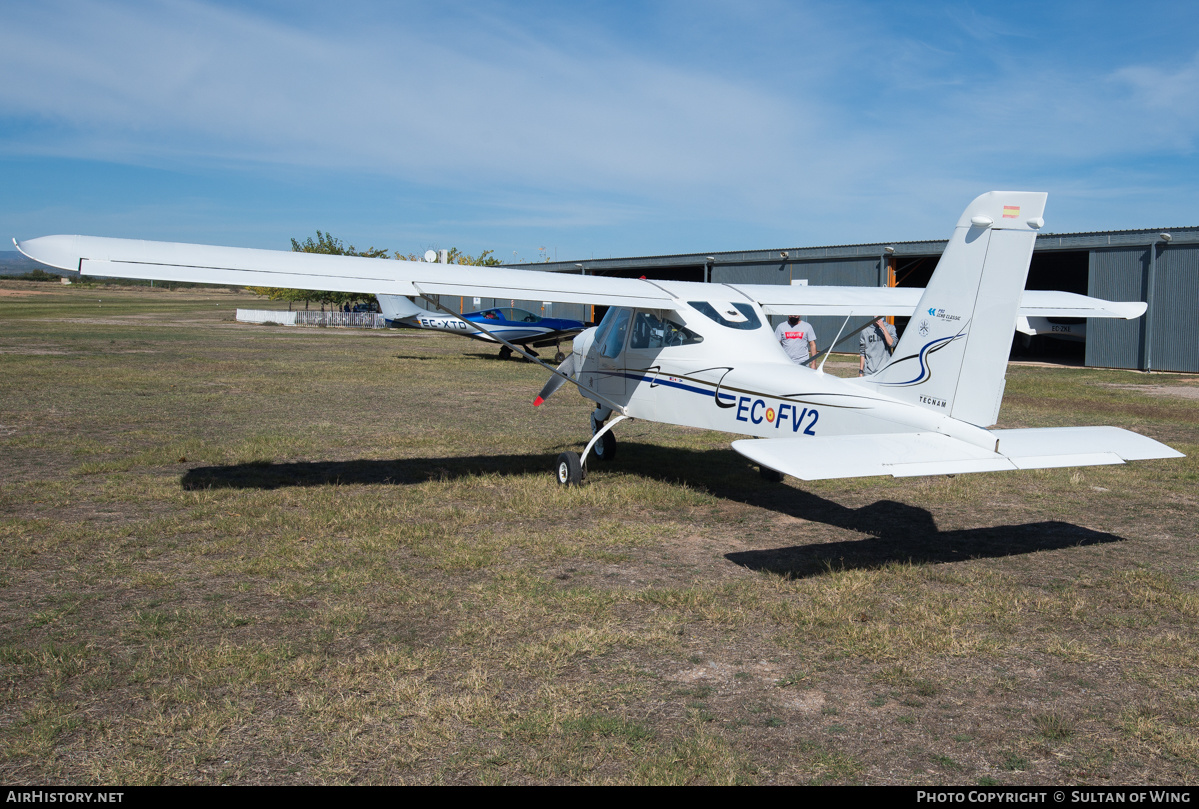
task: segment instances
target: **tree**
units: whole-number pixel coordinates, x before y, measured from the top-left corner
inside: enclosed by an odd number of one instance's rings
[[[373,300],[373,295],[360,293],[305,290],[278,288],[254,287],[250,290],[271,300],[287,300],[290,304],[303,300],[307,309],[309,301],[336,307]],[[341,240],[317,229],[315,242],[311,236],[302,243],[293,238],[291,242],[293,252],[302,252],[335,255],[344,255],[374,258],[385,258],[389,256],[389,250],[371,247],[364,251],[359,251],[352,245],[346,247]]]
[[[303,244],[291,238],[292,252],[300,252],[380,258],[388,257],[389,251],[385,249],[369,248],[365,251],[359,251],[352,245],[347,248],[340,240],[327,233],[316,230],[317,239],[315,242],[310,236]]]
[[[494,251],[490,250],[484,251],[477,257],[462,253],[461,254],[456,247],[448,250],[448,263],[461,265],[482,266],[497,266],[501,264],[500,260],[492,255]]]
[[[452,264],[476,266],[497,266],[502,263],[492,255],[494,251],[490,250],[483,251],[478,257],[460,252],[455,246],[447,250],[447,263]],[[412,252],[406,255],[397,252],[393,255],[397,260],[418,261],[423,260]]]
[[[293,252],[300,252],[380,258],[393,257],[398,260],[421,261],[415,254],[390,254],[388,250],[371,247],[364,251],[359,251],[352,245],[346,247],[341,240],[317,229],[315,241],[311,236],[302,243],[293,238],[291,242]],[[261,287],[250,287],[250,291],[273,300],[286,300],[290,304],[304,300],[306,309],[310,301],[339,307],[347,303],[369,302],[374,296],[369,294],[325,291],[319,291]],[[452,264],[476,266],[496,266],[501,264],[500,260],[494,257],[492,249],[484,251],[476,257],[459,251],[455,246],[448,250],[447,261]]]

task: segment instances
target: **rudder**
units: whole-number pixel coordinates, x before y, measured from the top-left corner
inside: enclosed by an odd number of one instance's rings
[[[889,395],[982,427],[996,423],[1003,392],[1006,364],[1037,231],[1041,228],[1046,194],[1038,192],[989,192],[973,200],[959,219],[951,239],[887,367],[865,380]]]

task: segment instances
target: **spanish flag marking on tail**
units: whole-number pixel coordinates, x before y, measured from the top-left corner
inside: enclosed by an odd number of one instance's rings
[[[1008,206],[1004,205],[1002,217],[1005,218],[1018,218],[1020,214],[1020,206]]]

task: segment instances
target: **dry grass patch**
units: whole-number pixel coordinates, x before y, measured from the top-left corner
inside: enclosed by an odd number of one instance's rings
[[[0,772],[9,783],[961,783],[1178,783],[1197,779],[1194,633],[1199,594],[1197,401],[1144,395],[1121,372],[1011,368],[1003,427],[1109,422],[1174,442],[1193,457],[1115,467],[905,480],[879,479],[767,485],[719,433],[637,422],[619,425],[617,459],[591,467],[588,486],[564,491],[549,474],[556,455],[586,441],[589,404],[565,390],[536,411],[529,405],[545,373],[449,336],[244,327],[225,321],[237,294],[106,289],[102,309],[74,288],[15,304],[1,302],[0,495]]]

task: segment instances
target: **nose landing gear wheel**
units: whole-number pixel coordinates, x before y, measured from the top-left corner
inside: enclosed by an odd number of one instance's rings
[[[557,462],[556,475],[558,483],[564,486],[579,486],[582,482],[582,468],[578,453],[568,451],[560,454]]]
[[[554,360],[556,364],[561,364],[565,359],[566,355],[559,350],[555,355]]]
[[[614,434],[610,431],[604,433],[598,441],[593,446],[593,453],[597,459],[604,461],[611,461],[614,457],[617,443]]]

